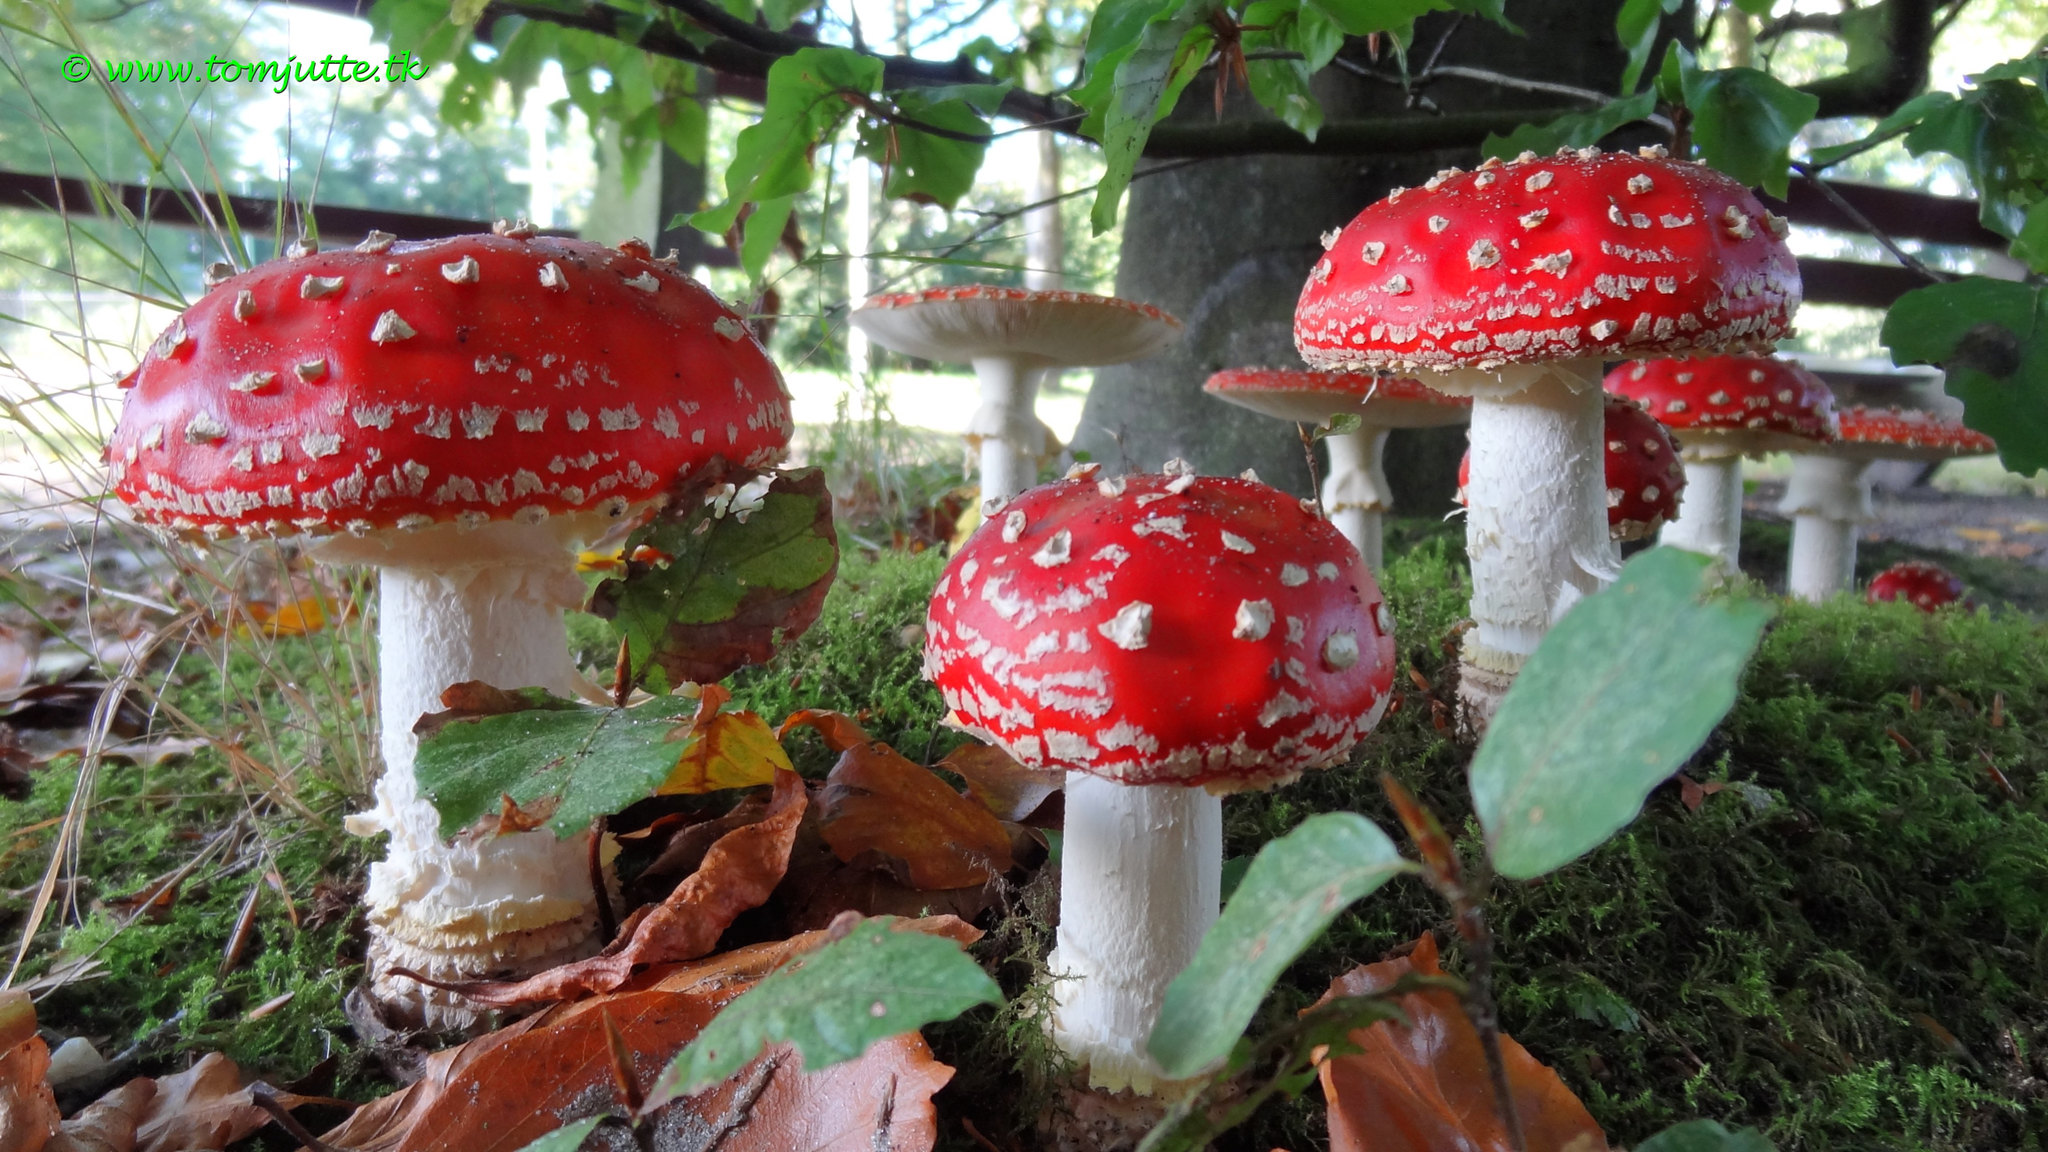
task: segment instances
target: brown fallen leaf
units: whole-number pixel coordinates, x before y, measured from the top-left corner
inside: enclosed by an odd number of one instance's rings
[[[220,1053],[209,1052],[184,1072],[157,1078],[155,1092],[142,1115],[136,1134],[136,1152],[183,1152],[190,1149],[220,1149],[244,1138],[269,1122],[269,1114],[256,1105],[235,1064]]]
[[[615,1072],[604,1020],[609,1016],[626,1047],[637,1082],[651,1085],[674,1056],[728,1002],[781,964],[826,942],[822,930],[689,963],[652,967],[615,992],[552,1008],[428,1059],[425,1075],[411,1086],[363,1107],[321,1141],[354,1152],[421,1152],[456,1148],[466,1152],[510,1152],[565,1122],[614,1106]],[[917,1033],[874,1045],[860,1060],[804,1075],[793,1053],[770,1052],[723,1084],[673,1104],[657,1123],[661,1131],[695,1136],[674,1146],[783,1152],[791,1148],[920,1151],[935,1141],[930,1096],[951,1077],[951,1069],[934,1061]],[[956,919],[939,917],[898,926],[970,943],[981,934]]]
[[[1507,1152],[1511,1147],[1496,1110],[1489,1072],[1479,1037],[1454,992],[1432,989],[1401,996],[1398,1003],[1411,1025],[1384,1021],[1350,1033],[1360,1052],[1324,1060],[1319,1071],[1327,1103],[1330,1152]],[[1511,1038],[1502,1035],[1502,1055],[1530,1152],[1604,1152],[1609,1147],[1599,1126],[1557,1075]],[[1357,968],[1335,980],[1326,997],[1364,995],[1390,987],[1405,974],[1442,975],[1434,936],[1423,935],[1407,957]]]
[[[28,993],[18,990],[0,991],[0,1152],[40,1152],[58,1129],[60,1113],[47,1078],[51,1054],[38,1034],[36,1016]]]
[[[850,863],[870,851],[904,864],[907,882],[919,889],[952,889],[983,883],[1007,871],[1012,865],[1009,836],[990,810],[957,792],[929,770],[915,764],[880,742],[848,746],[830,773],[819,799],[821,834],[841,861]]]
[[[843,713],[827,710],[805,709],[789,715],[776,730],[777,739],[785,739],[794,728],[807,726],[815,729],[832,753],[843,753],[850,748],[871,742],[869,736],[857,721]]]
[[[148,1078],[136,1078],[106,1094],[63,1122],[58,1134],[45,1146],[44,1152],[134,1152],[137,1146],[137,1131],[157,1091],[156,1081]]]
[[[547,970],[521,981],[436,982],[402,968],[393,971],[466,996],[480,1005],[500,1007],[562,999],[581,993],[610,991],[624,985],[638,965],[700,958],[709,953],[737,915],[763,904],[783,877],[796,830],[808,803],[803,782],[794,772],[777,771],[769,805],[759,821],[729,831],[710,847],[702,863],[662,904],[639,910],[621,928],[619,936],[598,955]]]
[[[1064,773],[1059,770],[1027,768],[999,748],[970,742],[955,749],[939,762],[939,766],[960,776],[966,781],[970,795],[1001,820],[1022,821],[1033,813],[1050,797],[1064,790]]]

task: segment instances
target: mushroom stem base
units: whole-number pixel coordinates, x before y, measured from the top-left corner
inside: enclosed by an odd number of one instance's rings
[[[395,1017],[412,1019],[433,1030],[464,1030],[477,1022],[477,1014],[421,984],[387,975],[393,965],[452,981],[530,973],[595,948],[595,904],[589,876],[587,832],[559,840],[550,830],[497,834],[493,819],[448,839],[442,836],[439,814],[417,784],[413,725],[422,714],[442,710],[441,693],[452,684],[476,680],[507,689],[537,686],[562,696],[574,695],[577,676],[569,655],[561,608],[581,597],[566,551],[555,549],[526,557],[438,569],[386,566],[380,570],[379,636],[380,656],[379,709],[384,766],[372,810],[349,817],[348,828],[359,834],[389,833],[385,858],[372,866],[364,899],[369,919],[371,991]]]
[[[1185,967],[1220,910],[1221,800],[1203,789],[1174,785],[1125,786],[1076,771],[1066,777],[1066,824],[1062,844],[1061,909],[1056,948],[1047,962],[1055,981],[1054,1042],[1086,1068],[1090,1086],[1153,1095],[1170,1086],[1144,1049],[1169,983]]]
[[[1503,698],[1527,659],[1525,655],[1496,651],[1479,644],[1474,633],[1468,631],[1462,640],[1458,692],[1458,726],[1462,735],[1474,739],[1483,735],[1497,711]]]
[[[1743,493],[1741,474],[1742,458],[1739,454],[1700,456],[1686,452],[1684,459],[1686,485],[1678,518],[1667,521],[1660,533],[1659,543],[1705,554],[1714,560],[1724,576],[1738,572]]]

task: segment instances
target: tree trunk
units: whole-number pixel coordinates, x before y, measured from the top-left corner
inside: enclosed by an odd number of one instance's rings
[[[1250,416],[1201,393],[1203,380],[1219,369],[1248,366],[1300,367],[1292,338],[1293,308],[1308,270],[1321,253],[1320,234],[1341,226],[1396,185],[1417,186],[1441,168],[1476,164],[1476,151],[1454,151],[1388,158],[1236,157],[1199,163],[1135,181],[1126,206],[1117,294],[1163,307],[1187,323],[1183,338],[1157,358],[1098,371],[1073,445],[1110,467],[1155,470],[1168,458],[1183,456],[1205,474],[1230,474],[1254,467],[1263,479],[1306,497],[1312,492],[1303,450],[1293,425]],[[1614,6],[1571,0],[1522,0],[1511,13],[1528,35],[1519,38],[1476,19],[1433,16],[1420,21],[1408,61],[1420,70],[1442,37],[1449,33],[1440,61],[1613,93],[1625,58],[1612,30]],[[1439,515],[1450,510],[1464,430],[1453,428],[1398,432],[1388,440],[1385,468],[1396,497],[1395,514]],[[1398,87],[1354,77],[1333,66],[1317,78],[1317,89],[1328,117],[1398,114],[1406,99]],[[1432,84],[1426,98],[1445,110],[1497,107],[1531,99],[1530,94],[1459,79]],[[1181,120],[1212,116],[1213,72],[1205,71],[1189,89],[1175,115]],[[1228,116],[1266,116],[1240,96],[1232,96]],[[1381,59],[1377,70],[1394,74],[1392,58]]]

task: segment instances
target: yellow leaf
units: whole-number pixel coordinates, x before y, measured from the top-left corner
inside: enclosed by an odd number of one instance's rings
[[[772,783],[776,769],[794,771],[772,728],[758,715],[748,711],[724,712],[719,710],[730,694],[718,685],[706,685],[688,738],[690,742],[666,781],[656,790],[658,794],[692,794]]]
[[[1957,526],[1952,529],[1958,535],[1968,540],[1986,543],[1994,543],[2002,540],[2002,533],[1995,529],[1987,529],[1964,526]]]

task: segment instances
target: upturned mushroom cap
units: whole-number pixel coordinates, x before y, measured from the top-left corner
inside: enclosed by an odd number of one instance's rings
[[[1328,372],[1264,368],[1237,368],[1216,372],[1203,385],[1207,394],[1275,418],[1302,423],[1319,423],[1337,414],[1358,413],[1369,426],[1385,428],[1425,428],[1464,423],[1470,419],[1470,399],[1437,392],[1412,379],[1347,372]]]
[[[1936,411],[1893,408],[1882,409],[1857,406],[1839,411],[1839,438],[1830,448],[1830,454],[1862,460],[1916,460],[1932,462],[1962,456],[1993,454],[1998,448],[1992,438]]]
[[[1647,360],[1617,367],[1606,376],[1605,388],[1635,400],[1674,432],[1687,453],[1724,456],[1773,451],[1799,451],[1834,439],[1836,422],[1830,391],[1818,378],[1799,364],[1778,358],[1729,356],[1687,360]]]
[[[1180,335],[1180,320],[1149,304],[1073,291],[1036,291],[984,285],[938,287],[918,292],[875,296],[850,315],[851,321],[877,343],[898,352],[940,362],[966,362],[982,356],[1003,356],[1033,367],[1110,365],[1151,356]]]
[[[716,454],[737,465],[764,466],[781,457],[791,430],[789,401],[778,372],[748,328],[710,292],[635,241],[617,248],[514,231],[404,244],[379,235],[357,247],[272,261],[219,283],[161,337],[122,385],[130,391],[109,448],[116,492],[146,520],[181,530],[262,534],[474,526],[505,519],[527,522],[588,510],[618,515]]]
[[[1000,745],[1026,765],[1063,767],[1131,785],[1203,785],[1216,793],[1268,787],[1336,762],[1376,724],[1388,702],[1394,661],[1391,615],[1357,551],[1331,526],[1291,496],[1254,481],[1180,475],[1137,475],[1099,482],[1088,469],[1077,476],[1026,491],[990,517],[955,556],[935,589],[928,618],[924,668],[950,708],[950,723]]]
[[[1871,604],[1903,599],[1925,612],[1931,613],[1941,606],[1962,600],[1965,589],[1960,579],[1937,565],[1922,561],[1906,561],[1892,566],[1873,577],[1866,591],[1866,601]]]
[[[1796,263],[1783,241],[1788,226],[1733,180],[1701,165],[1669,161],[1658,148],[1638,154],[1604,153],[1588,148],[1540,158],[1530,153],[1505,163],[1491,159],[1473,171],[1446,170],[1418,189],[1397,190],[1324,239],[1328,253],[1314,266],[1297,304],[1294,338],[1302,356],[1311,366],[1389,372],[1476,370],[1495,373],[1517,364],[1594,357],[1613,358],[1765,351],[1786,332],[1801,295]],[[1431,378],[1433,387],[1484,388],[1483,382],[1441,383]],[[1524,386],[1509,379],[1497,391],[1510,394]]]
[[[1610,393],[1604,394],[1603,437],[1605,443],[1604,476],[1607,493],[1607,519],[1612,539],[1625,542],[1648,538],[1677,514],[1686,481],[1677,444],[1670,431],[1629,398]],[[1469,480],[1470,450],[1460,461],[1457,502],[1466,504],[1465,487]]]

